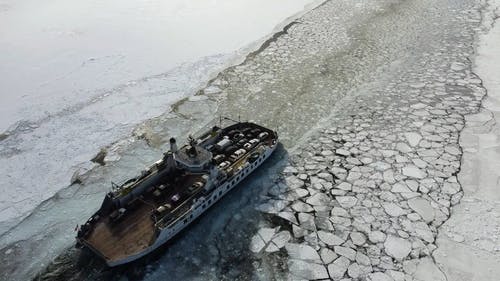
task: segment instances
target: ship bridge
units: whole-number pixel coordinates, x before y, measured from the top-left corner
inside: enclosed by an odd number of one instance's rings
[[[195,145],[189,145],[191,146],[186,146],[180,149],[174,153],[174,158],[177,165],[185,168],[193,172],[200,172],[207,169],[206,168],[210,165],[212,157],[212,153],[209,151],[199,146]]]

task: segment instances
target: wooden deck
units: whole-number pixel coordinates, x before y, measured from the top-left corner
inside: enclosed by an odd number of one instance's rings
[[[107,260],[112,261],[119,260],[142,251],[154,243],[156,238],[155,231],[155,223],[151,216],[154,210],[161,205],[167,203],[174,194],[180,194],[196,181],[202,180],[200,175],[186,175],[179,178],[175,185],[168,189],[164,190],[160,196],[154,196],[150,193],[143,194],[142,199],[138,199],[138,206],[131,210],[127,210],[123,218],[116,222],[112,222],[108,215],[99,219],[95,224],[92,231],[89,236],[85,238],[85,243]],[[174,207],[181,205],[192,197],[183,196],[182,200],[175,203],[171,202]]]
[[[155,237],[155,230],[154,223],[150,216],[153,207],[144,203],[130,214],[126,214],[127,217],[116,223],[111,223],[107,217],[96,223],[96,226],[86,241],[91,247],[97,251],[108,260],[118,260],[142,251],[152,243]]]

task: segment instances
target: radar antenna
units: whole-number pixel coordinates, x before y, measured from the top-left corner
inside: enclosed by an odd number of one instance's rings
[[[196,141],[192,135],[189,135],[188,137],[188,141],[190,145],[190,147],[188,149],[188,154],[192,157],[196,157],[198,153],[196,149]]]

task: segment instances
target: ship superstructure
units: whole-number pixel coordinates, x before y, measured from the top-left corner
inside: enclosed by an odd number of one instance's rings
[[[104,259],[109,266],[115,266],[135,260],[149,253],[169,240],[216,202],[267,159],[276,148],[278,140],[276,132],[253,123],[245,122],[239,122],[224,128],[214,127],[196,138],[190,138],[188,144],[178,149],[175,138],[170,139],[170,149],[163,158],[137,176],[120,185],[116,185],[106,196],[100,208],[79,230],[77,236],[77,244],[88,248]]]

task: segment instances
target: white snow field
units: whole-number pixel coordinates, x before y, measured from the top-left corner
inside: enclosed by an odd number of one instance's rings
[[[460,136],[460,144],[463,150],[462,165],[458,178],[464,190],[464,196],[459,205],[453,208],[452,216],[440,229],[437,241],[438,248],[433,254],[436,261],[449,280],[491,281],[499,279],[500,271],[500,173],[500,54],[499,50],[500,42],[500,0],[489,0],[489,5],[484,17],[484,24],[488,31],[480,36],[474,70],[480,76],[487,91],[487,95],[483,101],[481,112],[466,117],[466,125]]]
[[[45,1],[25,0],[0,0],[0,235],[30,213],[37,205],[68,185],[75,171],[88,168],[92,165],[89,161],[101,148],[130,134],[136,125],[143,121],[169,111],[172,104],[185,97],[192,95],[214,75],[229,65],[237,63],[250,51],[255,48],[272,33],[319,2],[312,0],[144,0],[140,1],[124,0],[99,1],[93,0],[49,0]]]

